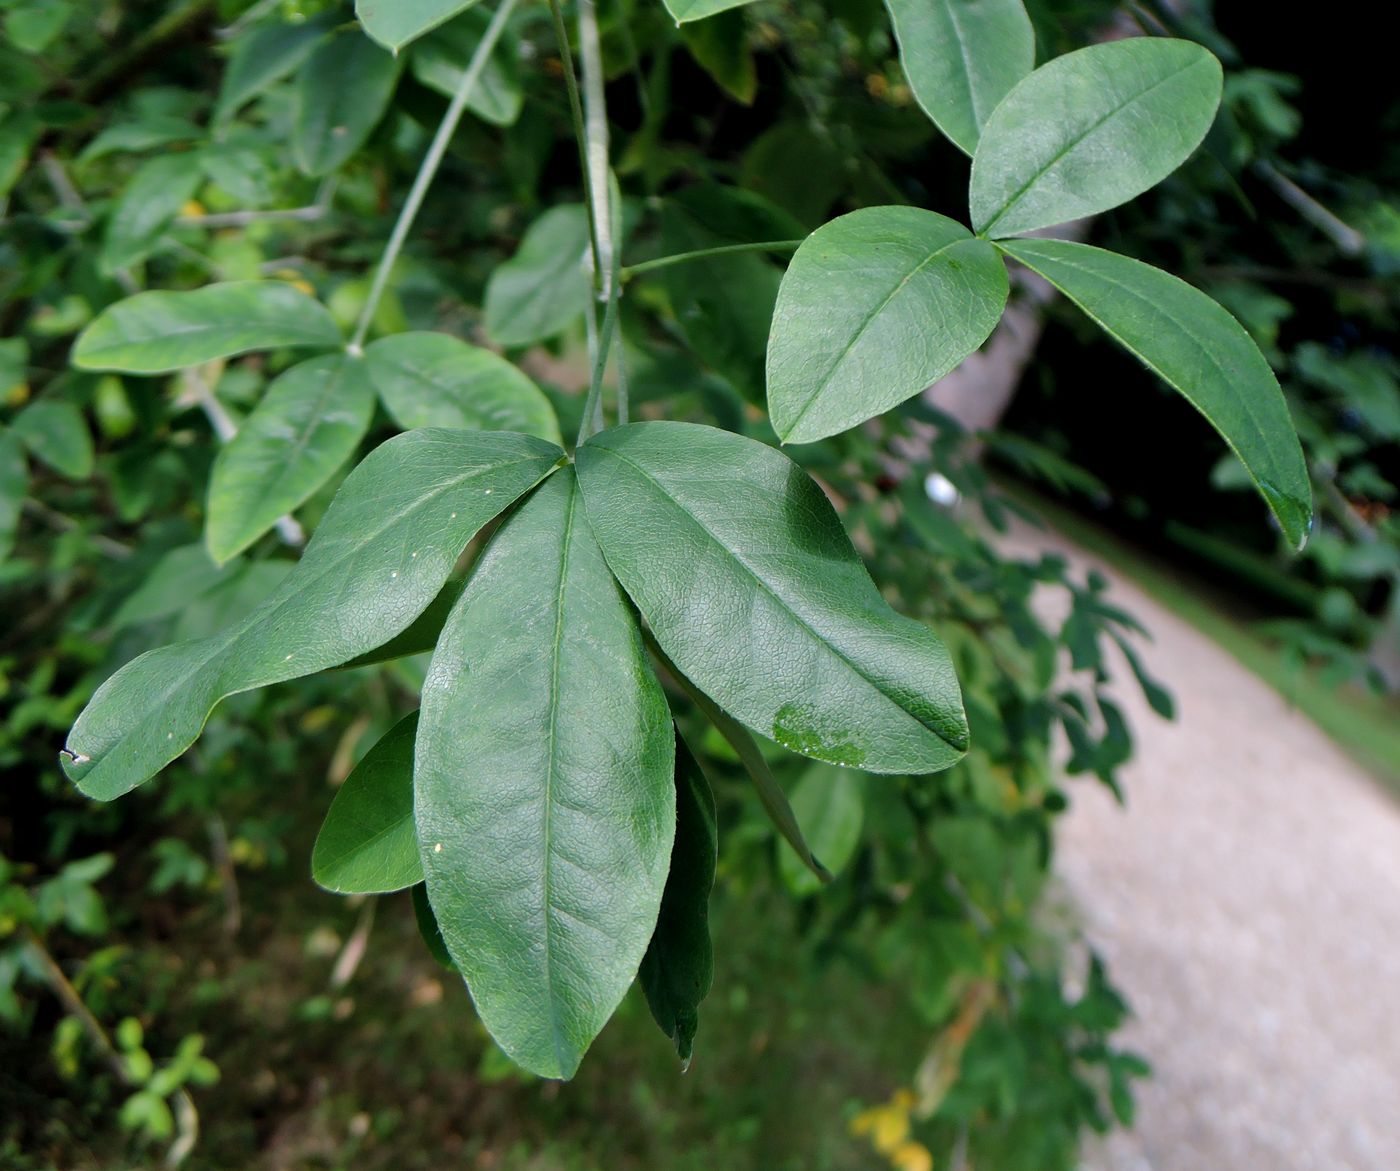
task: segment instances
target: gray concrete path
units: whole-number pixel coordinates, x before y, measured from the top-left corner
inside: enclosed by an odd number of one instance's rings
[[[1111,595],[1155,633],[1146,662],[1178,697],[1178,719],[1170,724],[1156,718],[1130,686],[1118,688],[1138,740],[1137,760],[1122,773],[1129,804],[1125,811],[1092,781],[1072,785],[1073,809],[1061,827],[1058,872],[1088,936],[1133,1005],[1136,1017],[1122,1039],[1155,1064],[1155,1078],[1141,1086],[1136,1130],[1086,1153],[1085,1167],[1102,1171],[1400,1171],[1400,806],[1308,720],[1215,644],[1094,559],[1055,537],[1025,529],[1011,537],[1012,552],[1058,549],[1082,567],[1095,563],[1115,584]]]

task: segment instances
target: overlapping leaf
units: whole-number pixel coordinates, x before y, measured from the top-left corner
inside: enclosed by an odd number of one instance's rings
[[[402,434],[380,446],[347,478],[300,563],[277,590],[243,622],[221,635],[151,651],[129,664],[101,686],[70,733],[64,769],[86,794],[108,801],[143,783],[190,746],[214,705],[227,695],[306,675],[339,664],[384,643],[408,626],[437,596],[467,542],[486,523],[551,471],[564,455],[557,447],[528,436],[429,429]]]
[[[1002,244],[1003,250],[1054,284],[1110,334],[1195,405],[1215,427],[1244,463],[1293,546],[1302,547],[1311,526],[1312,492],[1306,464],[1283,394],[1269,365],[1242,326],[1213,300],[1183,281],[1150,265],[1098,248],[1069,241],[1031,240]]]
[[[799,248],[784,276],[773,317],[767,360],[768,401],[773,426],[784,442],[807,442],[830,436],[875,416],[918,393],[958,365],[986,339],[999,320],[1009,292],[1005,268],[993,248],[947,217],[911,207],[868,208],[840,217],[814,232]]]
[[[859,844],[864,812],[861,774],[818,763],[808,769],[793,788],[791,802],[793,810],[811,850],[831,873],[838,873],[846,867]],[[775,842],[779,873],[790,892],[800,897],[816,894],[823,884],[784,842]]]
[[[297,106],[291,142],[300,167],[311,176],[322,176],[336,170],[359,150],[383,116],[392,97],[400,70],[400,61],[365,36],[353,31],[336,35],[318,45],[300,68],[296,78]]]
[[[1218,60],[1202,46],[1182,40],[1142,37],[1091,46],[1052,60],[1019,83],[995,109],[984,128],[974,156],[970,187],[971,221],[980,234],[1009,237],[1104,211],[1131,199],[1162,180],[1188,158],[1208,133],[1221,97],[1223,75]]]
[[[356,13],[366,33],[384,46],[395,51],[475,4],[478,0],[356,0]]]
[[[926,773],[948,767],[964,753],[967,735],[959,688],[947,651],[932,630],[891,610],[869,577],[821,489],[797,466],[772,448],[726,432],[686,423],[643,423],[604,431],[578,451],[579,477],[594,531],[613,571],[635,602],[664,652],[693,683],[749,727],[806,756],[877,772]]]
[[[571,469],[547,481],[501,528],[486,551],[436,647],[423,693],[415,771],[417,822],[430,900],[449,952],[467,981],[480,1016],[502,1049],[518,1063],[541,1076],[568,1078],[633,981],[656,924],[675,831],[674,739],[665,700],[646,662],[637,625],[592,536]]]
[[[587,307],[590,294],[590,279],[585,266],[589,245],[587,212],[582,205],[572,204],[553,207],[530,226],[513,258],[494,269],[486,288],[484,309],[486,333],[497,343],[504,346],[522,346],[553,337],[581,318]]]

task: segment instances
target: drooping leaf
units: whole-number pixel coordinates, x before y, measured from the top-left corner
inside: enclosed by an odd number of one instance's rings
[[[296,346],[339,347],[343,339],[334,319],[320,303],[281,280],[218,283],[190,292],[145,291],[108,307],[80,334],[73,351],[73,363],[80,368],[146,374],[165,373],[252,351]]]
[[[382,339],[370,345],[363,356],[366,373],[396,423],[406,429],[429,426],[522,432],[560,443],[559,423],[550,402],[528,376],[495,353],[443,333],[414,332]]]
[[[353,454],[369,428],[374,408],[374,389],[364,363],[341,353],[312,359],[289,369],[272,383],[260,403],[216,459],[210,475],[206,536],[211,555],[221,563],[245,549],[271,528],[279,518],[305,503]]]
[[[8,559],[13,549],[24,499],[28,484],[28,469],[21,440],[9,429],[0,429],[0,564]]]
[[[390,640],[413,621],[440,591],[462,550],[479,529],[542,478],[563,458],[559,448],[527,436],[429,429],[402,434],[381,445],[346,479],[300,562],[276,592],[236,627],[216,637],[157,649],[129,663],[98,690],[69,735],[64,768],[87,795],[110,801],[145,781],[193,744],[213,706],[228,695],[303,676],[344,662]]]
[[[1202,46],[1182,40],[1142,37],[1095,45],[1057,58],[1030,74],[1011,91],[988,119],[974,157],[970,186],[972,225],[981,234],[997,237],[1013,236],[1109,210],[1154,186],[1184,162],[1205,139],[1220,101],[1223,83],[1220,62]]]
[[[830,436],[875,416],[918,393],[950,371],[983,343],[999,320],[1009,292],[1005,267],[993,248],[950,219],[913,207],[880,207],[852,212],[818,229],[800,246],[783,280],[774,315],[767,359],[768,400],[773,426],[784,442],[808,442]]]
[[[859,844],[864,812],[861,774],[816,763],[805,772],[793,788],[791,804],[811,850],[832,873],[839,873],[849,862]],[[775,843],[779,872],[788,890],[798,897],[813,895],[822,890],[822,884],[783,841]]]
[[[745,725],[803,755],[878,772],[925,773],[948,767],[964,753],[967,736],[959,689],[947,651],[932,630],[891,610],[869,577],[821,489],[798,467],[774,449],[739,436],[694,424],[659,422],[617,427],[594,437],[578,451],[579,476],[591,523],[611,568],[644,616],[663,651],[694,684]]]
[[[745,14],[738,8],[732,8],[706,20],[681,26],[681,37],[691,55],[721,88],[743,105],[752,105],[757,92],[758,78],[754,53],[749,41]]]
[[[991,112],[1013,87],[1035,67],[1035,32],[1021,0],[885,0],[897,37],[902,68],[918,103],[945,135],[967,154],[972,155]]]
[[[215,109],[214,122],[221,122],[300,66],[340,19],[338,12],[329,11],[307,20],[296,22],[259,24],[237,39],[230,55]]]
[[[1189,400],[1210,421],[1247,468],[1291,544],[1299,549],[1308,537],[1312,518],[1312,491],[1306,464],[1283,394],[1270,367],[1242,326],[1212,299],[1180,279],[1144,263],[1096,247],[1068,241],[1027,240],[1001,244],[1004,251],[1055,285],[1113,337]]]
[[[674,738],[664,697],[644,657],[638,627],[591,534],[571,469],[548,480],[502,527],[483,556],[434,653],[423,693],[415,771],[417,820],[428,893],[449,951],[466,980],[483,1023],[511,1059],[542,1077],[568,1078],[633,981],[656,924],[675,829]]]
[[[123,191],[112,212],[99,256],[99,267],[104,274],[110,275],[144,260],[156,246],[162,233],[196,192],[204,179],[198,155],[193,153],[159,155],[142,164]]]
[[[414,76],[426,86],[451,99],[461,87],[470,63],[484,38],[492,17],[484,9],[476,9],[435,32],[414,47],[410,60]],[[467,101],[467,108],[486,121],[498,126],[512,126],[519,118],[524,96],[520,75],[517,46],[508,35],[504,35],[487,60]]]
[[[485,289],[485,330],[494,341],[503,346],[525,346],[557,335],[582,317],[590,298],[588,218],[583,205],[572,204],[553,207],[531,225],[514,256],[494,270]]]
[[[318,45],[297,72],[297,107],[292,136],[293,149],[301,169],[311,176],[323,176],[337,169],[359,150],[386,112],[398,80],[401,62],[362,34],[352,31],[336,35]]]
[[[424,881],[414,820],[413,763],[419,713],[415,712],[401,720],[373,746],[345,780],[331,804],[312,851],[312,876],[320,886],[337,893],[385,893],[407,888]]]
[[[752,0],[664,0],[667,10],[678,25],[687,22],[699,20],[752,2]]]
[[[21,439],[34,457],[70,480],[84,480],[93,473],[94,451],[91,433],[81,411],[73,404],[62,399],[38,399],[23,409],[11,422],[11,432]]]
[[[690,1062],[698,1021],[698,1007],[710,990],[713,974],[713,950],[708,921],[708,908],[715,877],[718,845],[715,802],[707,779],[681,738],[677,734],[675,749],[676,827],[674,845],[656,927],[637,975],[654,1020],[675,1045],[683,1066]]]
[[[478,0],[356,0],[356,13],[366,33],[384,46],[395,51],[475,4]]]

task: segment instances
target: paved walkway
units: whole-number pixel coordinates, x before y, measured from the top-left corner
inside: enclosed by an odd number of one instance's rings
[[[1121,775],[1129,798],[1126,812],[1092,781],[1073,785],[1073,809],[1061,828],[1058,870],[1088,934],[1136,1011],[1123,1041],[1153,1061],[1156,1077],[1140,1087],[1138,1126],[1086,1155],[1086,1167],[1098,1171],[1392,1171],[1400,1170],[1400,806],[1306,718],[1221,649],[1100,564],[1118,600],[1155,634],[1146,662],[1176,694],[1179,718],[1169,725],[1153,716],[1134,689],[1118,688],[1140,745],[1137,760]],[[1011,539],[1018,552],[1055,547],[1082,565],[1098,563],[1052,536],[1024,530]]]

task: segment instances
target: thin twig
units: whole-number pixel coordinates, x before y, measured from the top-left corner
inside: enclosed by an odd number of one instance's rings
[[[1367,244],[1364,234],[1347,224],[1321,203],[1276,168],[1272,163],[1262,159],[1255,162],[1253,169],[1276,193],[1306,221],[1329,238],[1345,256],[1358,256],[1365,252]]]
[[[23,509],[26,513],[45,522],[54,528],[64,532],[81,530],[82,526],[78,522],[34,499],[24,499]],[[116,559],[125,559],[130,557],[134,551],[130,547],[101,534],[90,534],[89,538],[95,546],[107,555]]]
[[[777,252],[794,250],[802,244],[803,240],[783,240],[735,244],[719,246],[670,255],[624,267],[619,270],[622,281],[626,282],[640,275],[675,265],[716,256],[760,251]]]

